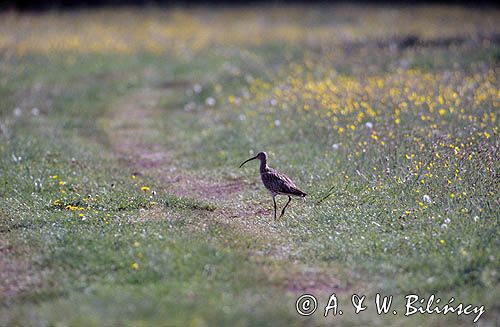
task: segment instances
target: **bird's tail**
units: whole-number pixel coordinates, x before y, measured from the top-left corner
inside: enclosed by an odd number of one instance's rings
[[[297,196],[301,197],[305,197],[307,194],[296,188],[291,188],[291,192],[290,193]]]

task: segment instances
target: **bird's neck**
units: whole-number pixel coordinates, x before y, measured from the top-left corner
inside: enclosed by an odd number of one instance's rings
[[[261,159],[260,166],[260,173],[264,173],[264,172],[268,171],[269,167],[267,165],[267,161],[268,160],[264,159],[262,161]]]

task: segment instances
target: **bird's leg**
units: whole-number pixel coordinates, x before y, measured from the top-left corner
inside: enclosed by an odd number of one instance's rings
[[[274,211],[274,220],[276,221],[277,216],[276,211],[277,213],[277,207],[275,199],[275,195],[273,195]]]
[[[280,218],[284,215],[286,207],[287,207],[291,200],[291,198],[289,195],[288,198],[289,198],[287,203],[286,204],[283,208],[281,213]]]

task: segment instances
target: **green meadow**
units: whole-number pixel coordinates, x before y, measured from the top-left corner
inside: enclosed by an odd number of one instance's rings
[[[500,10],[436,6],[337,6],[108,9],[31,14],[0,13],[0,326],[296,326],[308,325],[470,326],[478,314],[415,314],[405,317],[406,294],[415,294],[426,301],[433,293],[443,304],[485,306],[477,326],[495,326],[499,318],[499,177],[500,171],[499,116]],[[287,174],[308,196],[304,199],[293,199],[283,218],[274,222],[272,198],[261,183],[257,161],[237,166],[260,151],[267,151],[270,166]],[[299,316],[295,302],[303,293],[315,295],[319,304],[313,316]],[[395,296],[388,314],[377,315],[374,299],[377,293]],[[343,314],[323,316],[329,297],[335,292]],[[355,315],[351,295],[366,295],[366,310]],[[286,203],[286,197],[277,197],[279,209]]]

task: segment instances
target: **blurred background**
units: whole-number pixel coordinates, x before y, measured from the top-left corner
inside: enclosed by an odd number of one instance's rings
[[[13,10],[39,10],[84,8],[106,6],[169,6],[174,5],[181,6],[204,5],[202,6],[219,5],[229,6],[240,5],[263,4],[269,5],[292,4],[303,4],[314,3],[318,4],[351,3],[356,3],[361,4],[366,3],[387,5],[396,4],[428,4],[432,3],[451,4],[458,4],[472,6],[488,6],[495,5],[497,1],[487,0],[472,1],[460,0],[443,0],[439,1],[421,0],[403,0],[389,1],[371,0],[337,1],[314,0],[310,1],[298,0],[275,0],[271,1],[257,0],[211,0],[213,1],[205,0],[60,0],[40,1],[18,0],[4,0],[0,2],[0,9]]]

